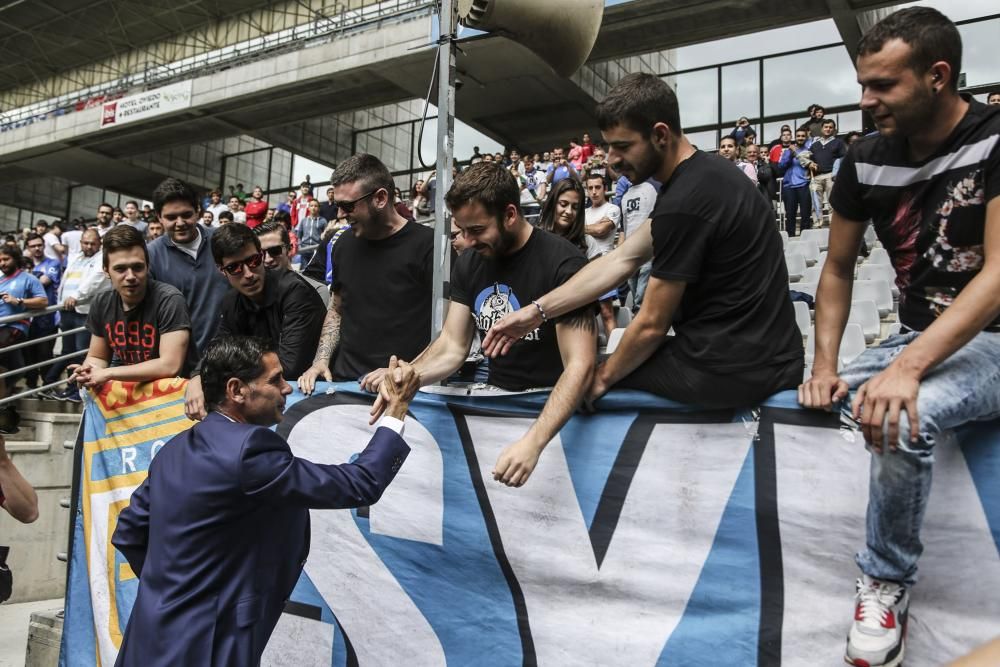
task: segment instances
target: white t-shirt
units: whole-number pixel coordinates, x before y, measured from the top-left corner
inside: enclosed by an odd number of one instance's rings
[[[621,202],[622,218],[622,230],[626,238],[635,231],[646,220],[650,217],[655,205],[657,197],[657,190],[649,181],[631,186],[622,197]]]
[[[61,238],[62,242],[67,248],[67,258],[72,258],[81,253],[81,247],[80,243],[82,235],[82,230],[70,230],[63,233]]]
[[[44,247],[44,256],[51,259],[59,259],[59,255],[56,251],[54,246],[61,243],[59,238],[54,232],[49,232],[43,235]]]
[[[590,207],[585,210],[585,221],[587,225],[594,224],[604,218],[610,219],[614,224],[616,230],[620,228],[621,220],[621,212],[620,208],[611,203],[606,201],[601,207]],[[615,246],[615,234],[613,232],[603,239],[596,238],[588,235],[588,247],[590,247],[590,241],[592,238],[598,250],[598,255],[605,254],[613,250]],[[589,252],[587,257],[590,258]]]
[[[210,211],[213,215],[213,219],[215,223],[218,223],[219,217],[219,213],[229,210],[228,206],[220,201],[220,203],[213,205],[210,204],[205,210]]]

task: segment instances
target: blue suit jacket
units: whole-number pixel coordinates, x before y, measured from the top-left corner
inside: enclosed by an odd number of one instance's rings
[[[121,512],[112,541],[139,578],[138,592],[115,665],[142,667],[187,665],[240,666],[256,665],[300,574],[309,550],[309,508],[337,509],[375,504],[393,478],[410,450],[401,437],[389,428],[379,428],[367,447],[352,464],[322,465],[294,457],[284,439],[267,428],[232,422],[213,412],[204,421],[169,441],[152,461],[146,481],[132,494],[130,505]]]

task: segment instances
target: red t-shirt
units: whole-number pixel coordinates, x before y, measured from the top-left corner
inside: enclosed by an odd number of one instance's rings
[[[267,212],[268,206],[267,202],[263,200],[258,201],[250,198],[245,205],[246,225],[252,229],[263,223],[265,217]]]

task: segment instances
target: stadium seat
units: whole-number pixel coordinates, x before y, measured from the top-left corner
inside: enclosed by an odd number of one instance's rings
[[[808,306],[803,302],[793,302],[796,322],[803,337],[808,335],[811,327],[811,316]]]
[[[867,301],[852,301],[848,319],[848,323],[855,323],[860,325],[864,334],[865,342],[870,344],[880,335],[881,329],[881,324],[878,310],[874,302],[865,300]]]
[[[780,235],[782,239],[783,247],[785,247],[786,246],[789,239],[788,233],[787,232],[783,230],[779,230],[779,235]]]
[[[866,349],[864,334],[860,325],[855,323],[848,323],[845,328],[838,353],[838,368],[842,368],[850,363]],[[810,327],[806,344],[805,357],[806,364],[811,366],[815,358],[815,327]]]
[[[623,307],[617,309],[615,315],[617,328],[624,328],[628,326],[632,320],[632,313],[630,309]]]
[[[609,335],[606,347],[606,353],[609,355],[613,353],[621,341],[625,331],[625,328],[615,328]]]
[[[884,280],[855,280],[854,285],[852,299],[858,301],[873,301],[876,305],[878,309],[880,317],[884,318],[893,311],[894,305],[890,286],[888,282]]]
[[[805,257],[808,266],[812,266],[818,262],[820,252],[817,243],[814,241],[799,239],[790,239],[786,247],[786,253],[797,252],[801,254]]]
[[[878,264],[891,266],[890,258],[887,251],[883,248],[873,248],[870,253],[866,263],[869,264]]]
[[[803,230],[801,234],[800,239],[804,241],[814,241],[820,250],[825,250],[828,248],[829,240],[829,228],[816,228],[812,229]]]
[[[807,264],[805,256],[797,252],[785,252],[785,258],[786,266],[790,282],[796,282],[802,279],[803,275],[807,270]]]
[[[889,325],[887,329],[886,336],[887,337],[899,334],[902,326],[900,322],[895,322]]]
[[[817,282],[807,282],[803,281],[798,283],[789,284],[790,289],[807,294],[815,298],[817,286]]]
[[[806,269],[801,278],[802,282],[818,283],[820,276],[823,267],[819,263]]]
[[[895,269],[891,265],[867,263],[859,267],[857,278],[860,280],[883,280],[888,282],[894,298],[898,298],[899,292],[898,288],[895,283],[896,277]]]
[[[864,240],[867,245],[870,249],[874,247],[877,241],[877,237],[875,233],[874,228],[869,224],[866,228],[864,234]]]

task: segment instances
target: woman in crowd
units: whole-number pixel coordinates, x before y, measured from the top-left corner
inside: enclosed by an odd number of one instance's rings
[[[268,209],[267,203],[264,199],[263,191],[261,186],[254,186],[251,196],[246,202],[244,208],[244,212],[246,216],[246,224],[252,229],[263,223]]]

